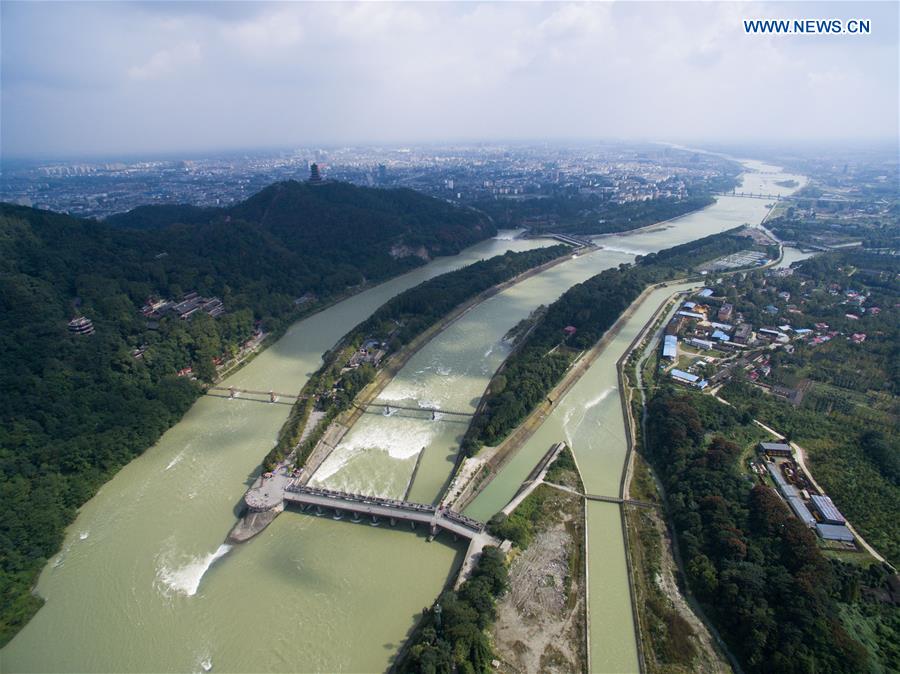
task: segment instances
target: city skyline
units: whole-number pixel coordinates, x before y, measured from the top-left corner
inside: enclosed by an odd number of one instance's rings
[[[616,138],[744,143],[761,141],[798,143],[817,141],[897,142],[897,6],[892,3],[705,3],[485,4],[105,3],[31,4],[7,1],[2,8],[2,158],[97,157],[223,152],[275,147],[476,142],[488,140],[572,142]],[[873,29],[870,35],[749,35],[743,31],[744,18],[869,18]]]

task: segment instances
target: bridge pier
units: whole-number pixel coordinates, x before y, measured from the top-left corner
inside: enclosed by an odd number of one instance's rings
[[[343,512],[340,508],[335,508],[334,510],[334,514],[333,519],[338,521],[343,519]]]
[[[274,392],[270,390],[269,393],[270,398],[270,402],[272,403],[276,402],[276,396]]]
[[[377,517],[374,513],[371,516],[372,521],[371,526],[379,526],[379,522]]]
[[[392,527],[396,526],[396,518],[392,517],[390,519],[390,526]]]
[[[361,522],[360,521],[359,513],[354,511],[352,514],[351,521],[355,523]]]
[[[439,530],[438,526],[434,524],[432,524],[430,530],[430,534],[433,539],[437,534]]]
[[[412,530],[415,530],[415,521],[410,520],[410,526]]]
[[[234,386],[230,386],[229,389],[229,398],[232,399],[236,397],[236,390]]]
[[[321,506],[317,504],[316,509],[316,514],[317,516],[321,516],[323,514],[323,510]]]

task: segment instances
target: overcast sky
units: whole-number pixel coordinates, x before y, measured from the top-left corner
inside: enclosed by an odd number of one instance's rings
[[[764,140],[897,139],[898,128],[898,3],[549,3],[111,3],[3,2],[2,7],[2,150],[4,157],[106,155],[308,145],[469,140],[532,140],[618,138],[742,142]],[[765,36],[744,34],[743,18],[870,18],[871,36]]]

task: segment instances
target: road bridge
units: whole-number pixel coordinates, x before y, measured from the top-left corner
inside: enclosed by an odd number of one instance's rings
[[[374,496],[361,495],[326,489],[303,486],[293,483],[284,489],[284,501],[321,515],[327,510],[332,510],[338,518],[349,512],[355,521],[361,521],[363,517],[371,518],[372,525],[379,525],[383,519],[393,525],[398,521],[407,521],[414,528],[417,523],[429,527],[429,532],[433,537],[441,530],[470,540],[486,536],[484,524],[454,511],[432,505]]]
[[[788,198],[788,197],[772,194],[737,192],[720,192],[715,194],[718,196],[724,196],[755,199],[774,200],[778,200]]]
[[[567,234],[559,233],[547,233],[545,236],[579,248],[593,246],[593,242],[589,240]]]

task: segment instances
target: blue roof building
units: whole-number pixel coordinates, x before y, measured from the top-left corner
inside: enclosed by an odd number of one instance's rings
[[[817,524],[815,519],[799,496],[789,496],[786,497],[788,504],[795,515],[799,519],[808,527],[811,528]]]
[[[662,353],[663,357],[672,359],[674,360],[677,356],[677,337],[673,335],[666,335],[664,339],[663,349]]]
[[[828,524],[838,525],[842,525],[846,523],[844,516],[840,512],[833,503],[829,496],[812,495],[811,499],[814,508],[819,514],[824,522]]]
[[[670,376],[676,381],[680,383],[689,385],[702,390],[708,386],[708,381],[700,378],[699,376],[677,369],[672,369],[670,372]]]
[[[719,341],[730,341],[730,336],[726,333],[722,331],[717,329],[712,334],[712,338]]]
[[[820,537],[826,540],[834,540],[844,542],[853,542],[855,539],[851,531],[844,525],[827,524],[819,523],[816,527],[817,532]]]
[[[700,291],[696,294],[700,297],[705,298],[711,297],[714,294],[712,289],[706,288],[705,288]]]

